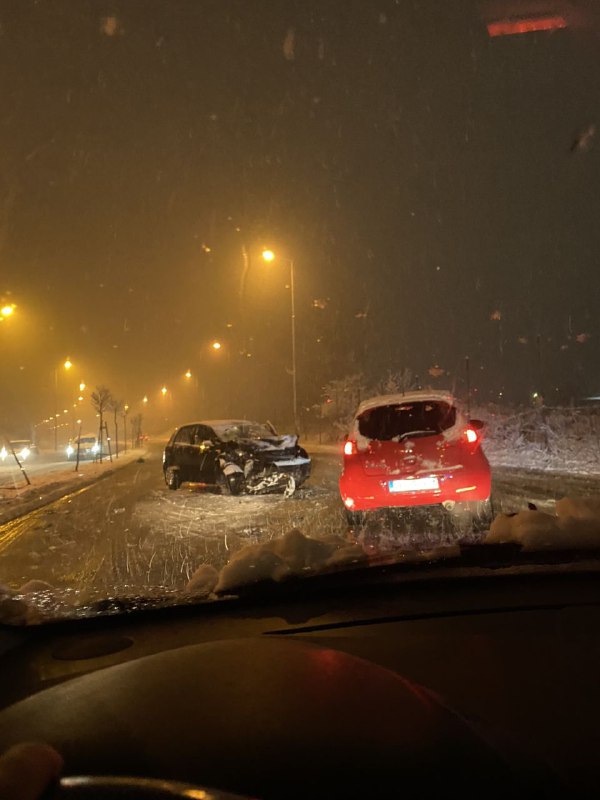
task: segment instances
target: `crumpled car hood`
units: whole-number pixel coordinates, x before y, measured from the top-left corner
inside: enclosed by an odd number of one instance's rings
[[[285,435],[266,439],[238,439],[237,443],[244,446],[263,451],[284,450],[288,450],[296,447],[298,442],[298,435]]]

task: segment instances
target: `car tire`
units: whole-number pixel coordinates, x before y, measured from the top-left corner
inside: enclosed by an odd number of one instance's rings
[[[178,470],[172,467],[167,467],[164,474],[166,486],[171,490],[176,490],[180,487],[181,483],[179,472]]]
[[[346,509],[345,513],[347,522],[350,527],[359,527],[365,524],[366,518],[366,513],[363,511],[351,511]]]
[[[452,512],[454,526],[457,531],[463,535],[476,534],[480,534],[488,531],[494,518],[494,512],[492,498],[482,501],[471,501],[462,505],[456,511]]]
[[[217,484],[219,487],[222,495],[233,496],[241,494],[244,487],[244,476],[240,473],[234,473],[230,475],[226,475],[221,472],[217,479]]]

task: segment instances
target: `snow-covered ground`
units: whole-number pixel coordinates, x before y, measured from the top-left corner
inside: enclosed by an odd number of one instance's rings
[[[0,525],[62,497],[66,493],[75,491],[132,462],[144,456],[147,450],[142,448],[121,453],[117,459],[114,455],[112,462],[107,458],[100,462],[82,460],[77,471],[73,462],[24,465],[32,483],[29,485],[18,468],[9,464],[2,467],[0,490]]]

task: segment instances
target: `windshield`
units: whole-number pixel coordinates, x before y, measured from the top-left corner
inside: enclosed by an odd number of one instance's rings
[[[233,441],[241,438],[250,439],[273,438],[275,434],[268,426],[254,422],[242,421],[240,422],[235,422],[213,423],[212,426],[219,437],[224,441]]]
[[[5,87],[0,121],[0,621],[28,624],[169,603],[211,603],[299,580],[341,571],[360,581],[383,563],[418,568],[426,580],[443,562],[499,545],[514,569],[552,549],[561,565],[595,560],[600,541],[600,329],[598,324],[600,8],[594,0],[309,0],[299,3],[222,0],[21,1],[0,12],[0,65]]]

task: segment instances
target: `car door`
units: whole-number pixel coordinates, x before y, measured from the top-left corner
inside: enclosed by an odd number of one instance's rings
[[[178,431],[173,439],[171,457],[170,461],[172,465],[179,468],[181,481],[195,480],[194,470],[195,462],[193,445],[196,425],[189,425],[183,427]]]
[[[173,463],[179,467],[182,481],[199,482],[213,482],[215,454],[213,444],[214,434],[208,426],[200,425],[190,425],[182,428],[175,437],[174,444],[174,456]]]
[[[216,442],[217,438],[215,433],[209,426],[203,425],[195,426],[193,442],[195,451],[194,456],[195,463],[194,470],[198,476],[197,480],[209,483],[214,483],[216,472],[216,463],[218,456],[216,448]]]

